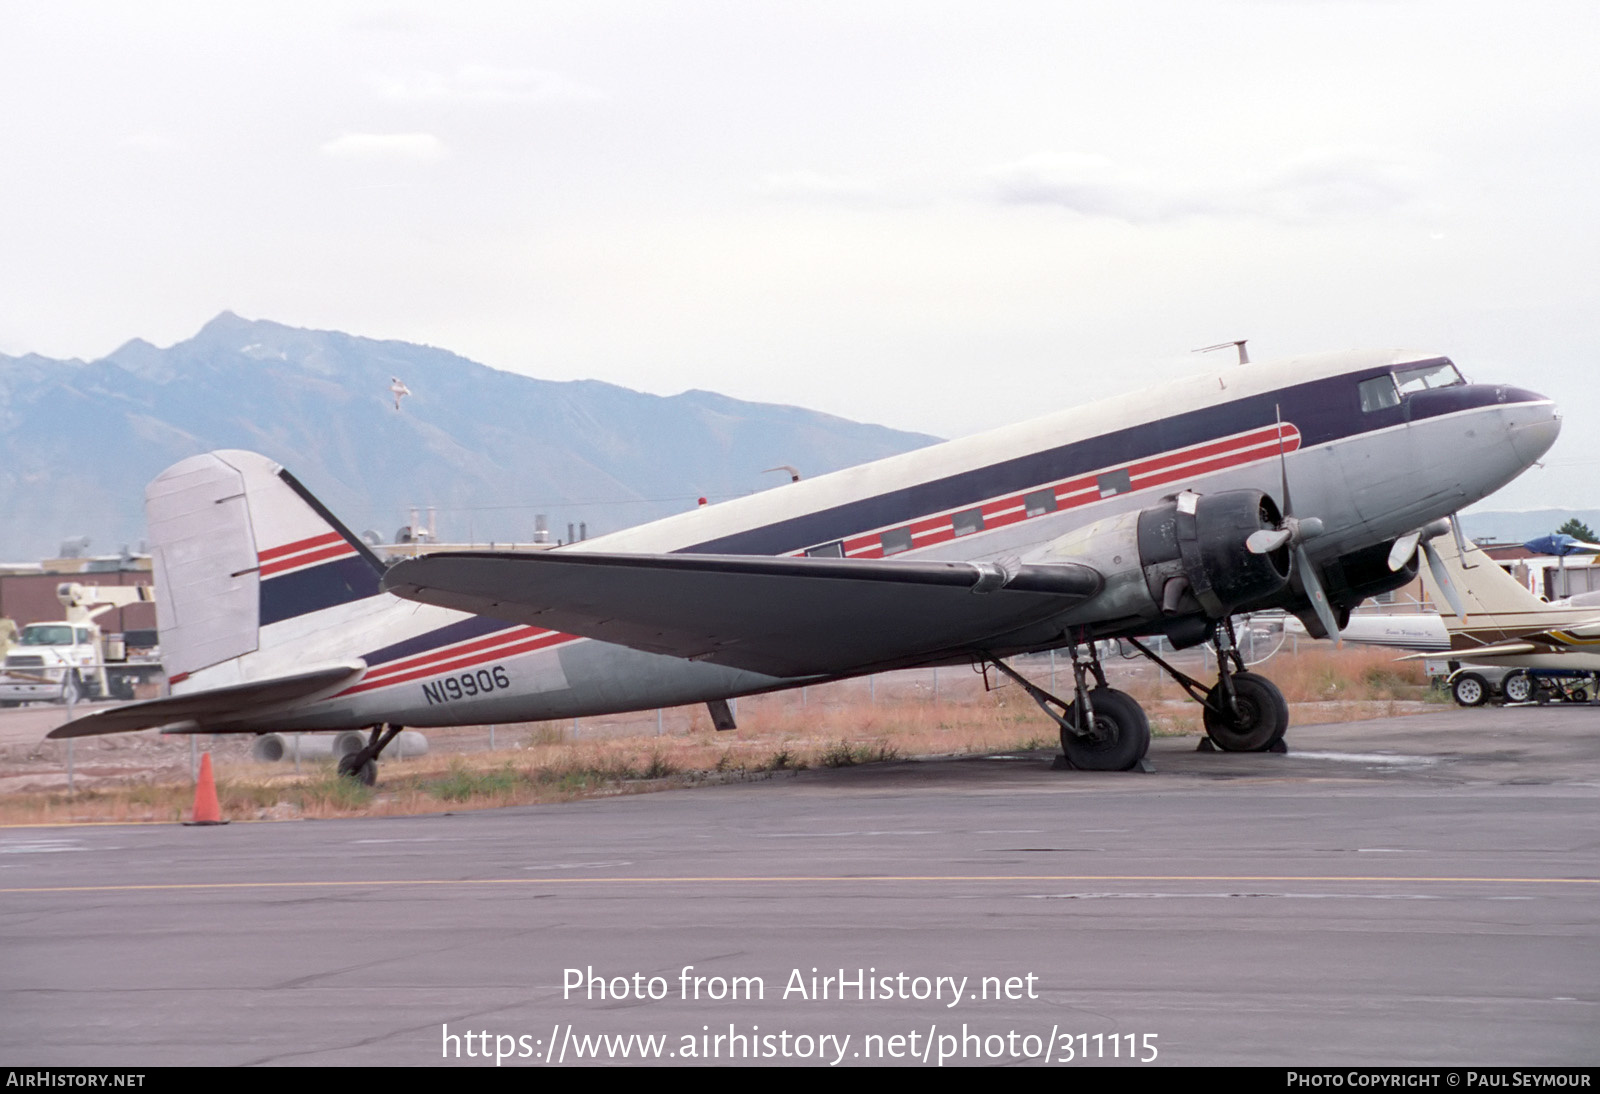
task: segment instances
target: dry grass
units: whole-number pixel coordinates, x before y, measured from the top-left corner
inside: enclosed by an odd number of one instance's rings
[[[1020,687],[1010,685],[986,692],[978,676],[961,669],[941,669],[936,697],[925,673],[881,677],[874,686],[857,680],[739,701],[739,730],[712,732],[703,707],[676,711],[660,736],[654,712],[623,720],[500,726],[493,751],[479,731],[468,751],[450,750],[466,731],[431,731],[436,750],[426,757],[384,762],[380,786],[372,790],[337,777],[328,761],[302,770],[250,761],[237,741],[217,752],[218,790],[225,817],[236,820],[411,814],[545,802],[652,790],[714,780],[769,777],[815,767],[1054,747],[1058,734]],[[1319,644],[1260,668],[1284,689],[1297,723],[1337,721],[1397,713],[1428,692],[1419,664],[1394,662],[1388,652],[1357,648],[1340,651]],[[23,791],[0,794],[0,824],[175,821],[187,816],[194,796],[185,765],[168,759],[128,784],[106,779],[79,791]],[[1144,704],[1156,735],[1200,734],[1199,708],[1174,683],[1143,663],[1108,664],[1112,682]],[[1043,686],[1049,686],[1047,662],[1032,662],[1021,669]],[[1058,693],[1070,690],[1070,672],[1061,659],[1056,680]],[[1184,670],[1204,680],[1211,674],[1195,659]]]

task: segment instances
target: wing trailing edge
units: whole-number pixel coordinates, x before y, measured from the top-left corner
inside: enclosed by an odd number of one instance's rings
[[[781,677],[839,674],[985,648],[985,642],[1062,613],[1099,592],[1104,584],[1096,569],[1076,564],[1036,565],[733,555],[625,555],[554,551],[534,553],[438,553],[396,563],[384,576],[384,589],[407,599],[569,633],[650,652],[715,663]]]

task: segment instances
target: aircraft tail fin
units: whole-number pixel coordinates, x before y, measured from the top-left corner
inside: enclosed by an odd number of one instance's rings
[[[1422,566],[1422,582],[1450,633],[1467,632],[1479,643],[1513,637],[1540,623],[1553,610],[1471,542],[1466,540],[1466,553],[1458,552],[1454,536],[1439,536],[1433,543],[1461,598],[1461,606],[1466,610],[1467,622],[1458,621],[1447,605],[1429,568]]]
[[[223,450],[189,458],[162,472],[146,490],[146,511],[154,561],[158,624],[169,680],[177,687],[194,672],[228,662],[238,663],[237,680],[252,678],[244,663],[254,655],[306,632],[302,619],[377,595],[384,567],[380,560],[289,473],[268,458],[247,451]]]
[[[1457,589],[1468,618],[1502,616],[1507,614],[1546,611],[1550,606],[1531,592],[1480,549],[1467,540],[1465,554],[1459,553],[1454,536],[1439,536],[1432,542]],[[1424,566],[1421,571],[1427,593],[1448,623],[1454,620],[1429,568]]]

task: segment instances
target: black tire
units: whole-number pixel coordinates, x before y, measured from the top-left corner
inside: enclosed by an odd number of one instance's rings
[[[69,672],[63,684],[61,700],[65,705],[71,705],[83,699],[84,695],[83,687],[76,672]]]
[[[1454,700],[1463,707],[1473,707],[1482,706],[1489,698],[1489,687],[1486,680],[1477,673],[1467,672],[1457,675],[1451,683],[1451,690]]]
[[[1069,763],[1076,769],[1098,771],[1120,771],[1134,769],[1149,749],[1150,731],[1146,714],[1132,697],[1114,688],[1095,688],[1090,694],[1090,704],[1093,714],[1093,725],[1090,737],[1081,737],[1064,728],[1061,732],[1062,748]],[[1068,705],[1065,716],[1069,723],[1075,722],[1076,706],[1074,702]]]
[[[1568,693],[1568,701],[1579,703],[1584,703],[1588,701],[1588,695],[1586,689],[1582,687],[1577,687]]]
[[[369,759],[362,762],[361,753],[349,753],[340,757],[338,763],[338,772],[341,776],[351,778],[368,787],[375,786],[377,779],[377,762]]]
[[[1280,690],[1266,677],[1247,672],[1237,672],[1231,677],[1241,717],[1236,719],[1208,706],[1203,707],[1203,719],[1208,736],[1220,750],[1233,752],[1266,751],[1282,739],[1288,728],[1289,716],[1288,705]],[[1213,695],[1220,700],[1221,696],[1213,689]]]
[[[1501,688],[1506,702],[1519,703],[1527,702],[1537,697],[1538,689],[1532,679],[1526,672],[1518,671],[1507,675],[1502,681]]]

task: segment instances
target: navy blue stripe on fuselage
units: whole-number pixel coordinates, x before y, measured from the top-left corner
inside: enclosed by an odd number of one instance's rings
[[[872,529],[902,525],[938,513],[956,510],[990,499],[1264,427],[1281,420],[1300,429],[1302,449],[1394,426],[1409,420],[1415,403],[1419,416],[1432,416],[1500,403],[1542,401],[1542,395],[1496,385],[1460,385],[1407,396],[1400,405],[1380,412],[1363,412],[1358,387],[1363,380],[1393,372],[1397,364],[1338,375],[1144,423],[1051,449],[685,547],[677,553],[782,554],[843,539]]]
[[[379,575],[364,557],[347,556],[328,562],[260,581],[260,625],[265,626],[303,615],[374,596],[379,592]]]
[[[473,616],[379,649],[364,655],[363,660],[372,667],[512,628],[519,625],[483,616]]]

